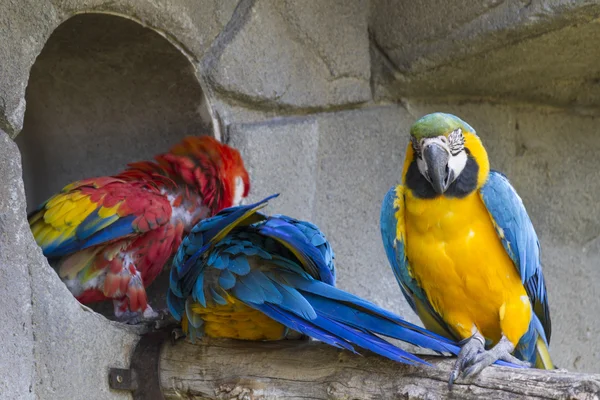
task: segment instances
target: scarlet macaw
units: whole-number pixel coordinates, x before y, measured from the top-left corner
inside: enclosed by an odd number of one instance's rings
[[[420,118],[411,128],[402,177],[402,184],[391,189],[384,199],[381,214],[381,233],[388,258],[404,296],[427,328],[445,337],[464,342],[449,381],[450,386],[462,371],[465,377],[473,375],[497,360],[547,369],[554,368],[548,352],[551,324],[546,288],[542,272],[538,238],[521,199],[504,175],[490,169],[487,153],[472,127],[454,115],[435,113]]]
[[[213,215],[222,209],[237,204],[248,194],[250,187],[248,174],[238,151],[208,136],[186,138],[167,153],[156,156],[156,162],[147,161],[130,164],[128,169],[116,175],[88,179],[72,183],[44,203],[28,216],[31,229],[44,254],[54,265],[64,283],[80,302],[87,303],[113,299],[115,316],[120,320],[133,323],[143,319],[151,319],[159,316],[148,304],[145,288],[155,279],[180,244],[183,237],[199,220]]]
[[[387,336],[440,352],[458,353],[459,348],[449,340],[411,324],[365,300],[335,288],[334,253],[322,232],[313,224],[281,215],[268,217],[257,212],[274,195],[255,204],[230,208],[222,211],[214,217],[200,222],[183,241],[174,259],[167,301],[172,315],[182,322],[183,330],[193,339],[199,335],[248,340],[277,340],[285,338],[289,331],[299,332],[334,346],[355,352],[355,345],[402,363],[424,363],[421,359],[393,345],[376,335]]]

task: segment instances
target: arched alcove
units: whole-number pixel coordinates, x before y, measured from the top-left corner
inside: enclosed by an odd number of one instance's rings
[[[22,153],[25,185],[29,209],[36,206],[68,183],[78,179],[115,173],[131,161],[151,158],[155,154],[166,150],[183,136],[209,132],[210,116],[202,89],[188,60],[179,50],[156,32],[128,19],[106,14],[82,14],[71,18],[62,24],[53,32],[32,68],[26,94],[27,106],[23,130],[16,140]]]
[[[79,179],[116,173],[129,162],[152,158],[156,154],[165,151],[184,136],[211,133],[211,121],[208,105],[191,63],[179,50],[156,32],[126,18],[103,14],[80,14],[66,21],[53,32],[32,68],[26,94],[27,106],[23,129],[16,141],[22,153],[23,173],[29,211],[69,183]],[[153,307],[163,308],[168,275],[164,274],[150,287],[149,294]],[[106,302],[93,306],[98,311],[112,318],[112,303]]]

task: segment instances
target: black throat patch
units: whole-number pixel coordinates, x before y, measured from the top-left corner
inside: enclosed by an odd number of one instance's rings
[[[465,149],[467,156],[467,161],[464,169],[457,179],[451,184],[443,195],[447,197],[463,198],[474,191],[477,187],[477,181],[479,168],[477,163],[468,149]],[[406,181],[406,185],[412,192],[415,197],[425,199],[432,199],[440,196],[435,191],[429,182],[419,171],[415,154],[415,157],[411,163],[407,172]]]

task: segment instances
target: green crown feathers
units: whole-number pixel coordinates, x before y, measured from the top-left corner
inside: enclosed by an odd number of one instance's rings
[[[476,134],[475,130],[467,123],[459,118],[451,114],[443,113],[437,113],[427,114],[413,124],[410,130],[410,134],[419,140],[423,138],[435,137],[443,135],[447,135],[453,131],[459,128],[464,132],[469,132],[473,134]]]

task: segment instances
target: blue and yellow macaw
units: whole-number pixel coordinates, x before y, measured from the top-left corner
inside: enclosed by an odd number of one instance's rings
[[[487,153],[474,129],[455,115],[435,113],[420,118],[411,128],[402,177],[402,184],[391,189],[384,199],[381,214],[381,233],[388,258],[405,298],[427,328],[445,337],[464,342],[450,377],[450,386],[462,371],[464,376],[474,375],[497,360],[546,369],[554,368],[548,352],[551,328],[547,294],[541,267],[539,242],[531,221],[520,198],[505,176],[490,169]]]
[[[405,321],[401,318],[351,294],[335,288],[334,253],[322,232],[313,224],[281,215],[268,217],[258,212],[274,195],[255,204],[229,208],[195,226],[183,242],[174,258],[167,301],[170,311],[177,320],[182,321],[182,328],[192,340],[199,335],[247,340],[283,340],[288,332],[298,332],[337,347],[356,352],[355,345],[402,363],[425,363],[422,359],[399,348],[376,335],[382,335],[440,352],[458,353],[459,347],[451,341]]]

